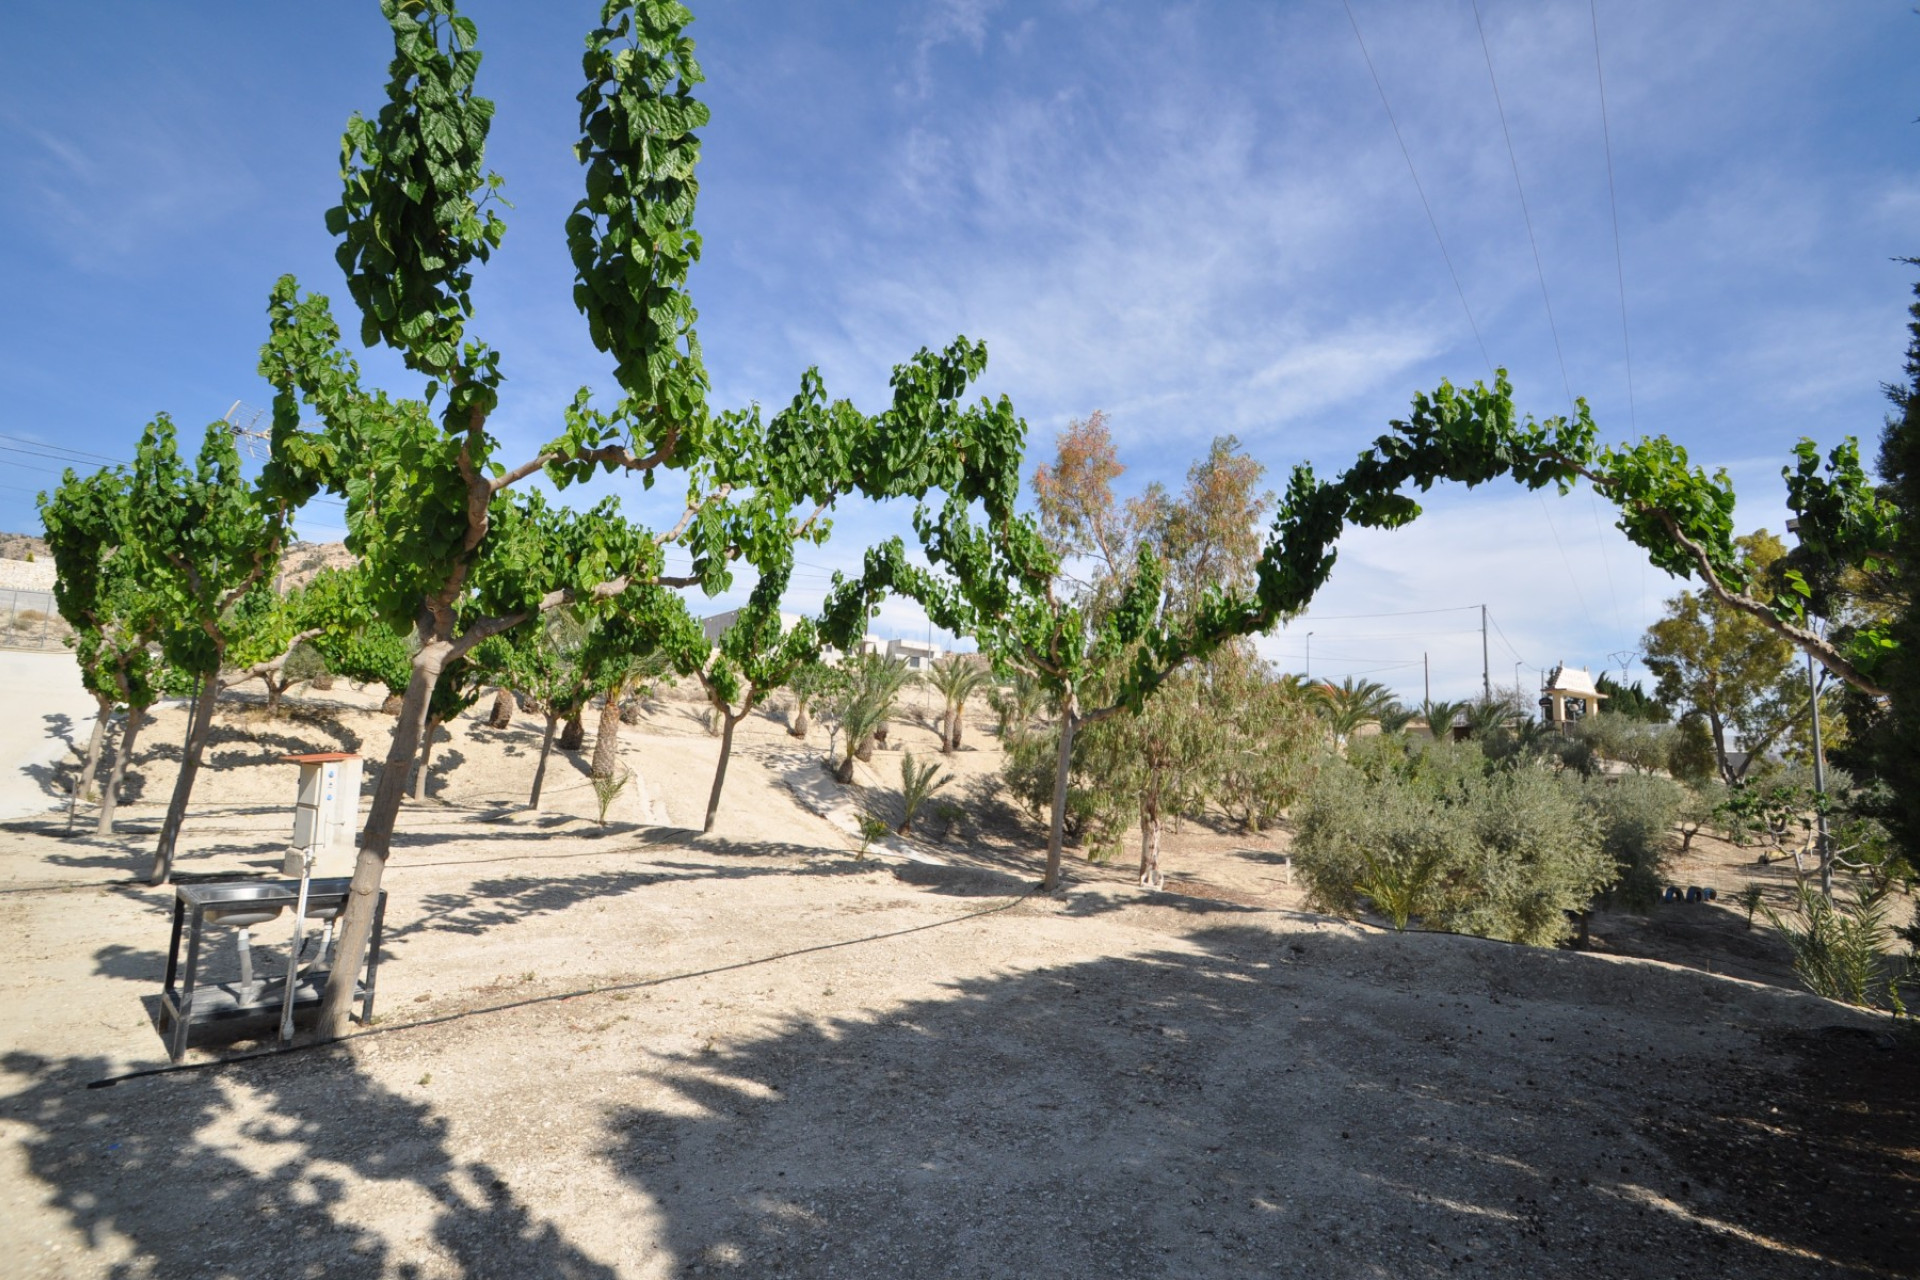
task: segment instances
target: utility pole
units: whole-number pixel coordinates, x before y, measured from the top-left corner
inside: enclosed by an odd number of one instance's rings
[[[1492,701],[1490,678],[1490,667],[1488,645],[1488,617],[1487,606],[1483,603],[1480,607],[1482,627],[1483,655],[1483,697],[1488,702]]]
[[[1423,651],[1423,682],[1425,703],[1431,704],[1430,666],[1429,655]]]
[[[1305,675],[1307,682],[1311,684],[1311,640],[1314,633],[1310,630],[1305,637],[1306,656],[1305,661]]]
[[[1816,830],[1817,852],[1822,894],[1830,902],[1832,898],[1832,856],[1825,803],[1825,776],[1821,721],[1819,703],[1820,681],[1816,673],[1813,655],[1809,652],[1806,659],[1807,663],[1810,697],[1814,779],[1816,798]]]

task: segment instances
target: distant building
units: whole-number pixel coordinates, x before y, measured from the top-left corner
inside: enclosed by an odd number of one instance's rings
[[[857,644],[853,656],[857,657],[878,654],[884,650],[886,643],[871,635],[866,635]],[[821,662],[828,666],[838,666],[848,656],[830,645],[823,645],[821,651]]]
[[[710,643],[717,644],[720,637],[736,620],[740,611],[736,608],[704,618],[702,623],[704,634]],[[783,612],[779,615],[782,634],[791,630],[801,621],[799,616]]]
[[[903,662],[909,671],[922,674],[931,670],[934,662],[944,655],[944,650],[930,643],[921,641],[895,639],[887,643],[886,655],[888,659]]]

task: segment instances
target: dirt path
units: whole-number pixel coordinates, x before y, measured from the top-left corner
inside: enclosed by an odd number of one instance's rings
[[[782,734],[767,721],[734,768],[727,819],[713,837],[625,821],[603,830],[561,803],[535,818],[498,799],[529,765],[524,738],[455,725],[442,801],[407,810],[388,875],[390,932],[375,1028],[344,1045],[221,1067],[215,1040],[191,1051],[197,1070],[88,1089],[89,1082],[165,1061],[150,1016],[163,962],[169,894],[121,882],[145,857],[151,806],[122,840],[62,839],[15,824],[0,835],[0,1275],[11,1277],[1251,1276],[1886,1276],[1913,1273],[1920,1119],[1910,1085],[1920,1054],[1877,1021],[1786,989],[1649,961],[1373,931],[1272,905],[1291,890],[1272,854],[1235,837],[1188,832],[1184,873],[1213,894],[1141,894],[1122,869],[1076,866],[1065,895],[1032,896],[1034,853],[1012,841],[931,847],[946,865],[857,858],[841,829],[796,807],[781,780]],[[212,875],[269,874],[284,847],[286,771],[267,756],[292,730],[240,721],[224,746],[223,784],[189,823],[184,868]],[[633,736],[628,755],[676,823],[702,807],[711,740],[663,715]],[[306,731],[370,739],[378,725],[354,711]]]
[[[64,651],[41,652],[0,651],[0,747],[0,821],[42,813],[63,803],[64,793],[54,782],[55,766],[64,759],[78,759],[83,752],[95,718],[95,703],[82,686],[72,654]]]

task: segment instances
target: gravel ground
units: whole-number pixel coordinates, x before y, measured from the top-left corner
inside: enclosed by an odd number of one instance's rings
[[[220,1056],[259,1046],[202,1041],[182,1073],[85,1086],[164,1061],[151,1019],[163,959],[168,895],[126,883],[151,844],[149,807],[119,840],[69,839],[16,823],[0,837],[0,1274],[8,1277],[1407,1276],[1779,1277],[1915,1275],[1919,1050],[1889,1024],[1778,986],[1630,956],[1530,949],[1446,936],[1386,933],[1281,907],[1272,851],[1224,841],[1182,866],[1200,893],[1143,894],[1107,868],[1083,868],[1059,897],[1031,894],[1033,859],[1004,845],[938,849],[946,865],[857,858],[843,831],[794,805],[777,769],[787,749],[772,724],[729,783],[729,818],[719,833],[513,814],[454,781],[494,757],[524,768],[523,744],[457,728],[448,802],[409,808],[387,878],[393,898],[377,1025],[346,1044],[222,1066]],[[278,863],[286,816],[260,736],[235,731],[181,862],[197,874],[265,874]],[[678,819],[711,754],[710,739],[654,726],[629,747],[653,794]]]

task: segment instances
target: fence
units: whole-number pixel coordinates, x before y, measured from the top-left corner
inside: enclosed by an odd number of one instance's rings
[[[0,587],[0,648],[34,650],[58,650],[64,648],[70,629],[58,614],[52,592],[46,591]]]

